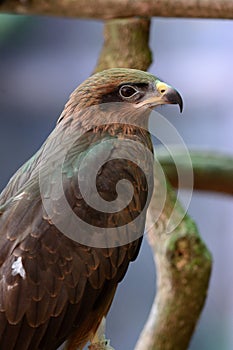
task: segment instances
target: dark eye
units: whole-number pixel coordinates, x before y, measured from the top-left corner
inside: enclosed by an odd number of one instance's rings
[[[129,85],[125,85],[120,87],[119,92],[121,96],[121,97],[125,98],[129,98],[138,93],[139,91],[135,88]]]

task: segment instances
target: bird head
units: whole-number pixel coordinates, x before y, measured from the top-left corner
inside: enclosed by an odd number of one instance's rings
[[[137,109],[143,106],[152,107],[156,107],[157,105],[168,104],[178,104],[181,112],[183,108],[183,103],[180,94],[173,88],[167,84],[159,80],[158,78],[147,72],[134,69],[122,68],[112,68],[98,73],[92,76],[79,86],[76,91],[79,95],[79,91],[85,92],[84,98],[86,107],[89,101],[90,105],[98,103],[115,102],[127,102],[133,104]]]
[[[173,88],[148,72],[134,69],[122,68],[114,68],[102,71],[93,75],[86,80],[71,94],[70,99],[66,105],[65,109],[59,120],[65,118],[72,113],[77,112],[84,108],[109,103],[116,103],[125,102],[124,105],[130,107],[138,116],[141,112],[141,110],[152,109],[158,105],[169,104],[178,104],[180,108],[180,112],[182,112],[183,104],[180,94]]]

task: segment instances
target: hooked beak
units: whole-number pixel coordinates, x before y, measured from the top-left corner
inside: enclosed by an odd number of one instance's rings
[[[156,87],[156,91],[152,93],[150,93],[150,96],[147,96],[146,99],[141,102],[137,104],[137,107],[146,106],[152,108],[158,105],[169,104],[178,104],[180,108],[180,112],[182,112],[183,108],[183,101],[181,96],[178,92],[178,91],[173,88],[165,83],[158,80],[157,80],[155,85]]]

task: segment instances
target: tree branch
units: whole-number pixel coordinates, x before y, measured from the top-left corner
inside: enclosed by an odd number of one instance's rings
[[[211,257],[200,236],[194,223],[184,212],[180,205],[175,205],[176,197],[174,190],[167,184],[167,196],[165,206],[157,222],[154,223],[157,212],[157,203],[161,203],[164,198],[160,198],[160,190],[162,185],[155,169],[155,188],[148,215],[147,225],[150,229],[147,237],[152,248],[157,269],[158,280],[157,285],[157,293],[150,316],[136,346],[135,350],[186,350],[203,306],[206,297],[211,267]],[[147,70],[151,59],[151,54],[148,46],[149,32],[149,20],[140,18],[113,20],[105,23],[105,40],[98,64],[95,71],[112,67],[126,67]],[[184,216],[183,221],[169,234],[166,234],[169,220],[172,225]],[[132,52],[137,54],[137,60],[132,56]],[[171,222],[171,211],[175,213]]]
[[[194,175],[194,189],[199,190],[217,192],[233,195],[233,158],[232,156],[214,152],[194,151],[189,151],[192,163]],[[157,158],[164,170],[169,180],[173,186],[178,187],[178,181],[176,169],[177,165],[184,175],[189,170],[187,165],[184,161],[184,156],[182,152],[178,150],[175,152],[176,156],[175,163],[169,154],[165,150],[158,147],[156,153]]]
[[[218,18],[233,19],[233,0],[132,0],[58,0],[38,0],[34,1],[30,0],[0,0],[0,12],[24,14],[53,15],[67,17],[106,19],[140,16],[153,17],[151,16],[170,17],[210,18]]]
[[[154,223],[157,210],[157,204],[160,200],[160,188],[162,185],[159,181],[155,174],[155,188],[147,217],[148,240],[153,250],[157,274],[157,293],[148,319],[134,350],[183,350],[187,349],[192,335],[205,301],[211,269],[211,257],[206,247],[198,233],[196,226],[189,216],[185,214],[179,203],[177,207],[174,219],[170,224],[175,224],[176,220],[184,216],[183,220],[180,223],[171,233],[166,233],[166,229],[172,213],[176,200],[176,195],[167,182],[167,197],[163,212],[161,214],[158,221]]]
[[[119,67],[129,68],[133,67],[137,67],[137,69],[146,70],[150,65],[152,61],[152,54],[150,48],[148,47],[150,24],[150,20],[145,18],[137,19],[139,18],[131,18],[127,19],[120,19],[110,20],[105,23],[104,32],[104,42],[102,50],[99,57],[95,72],[110,68]]]

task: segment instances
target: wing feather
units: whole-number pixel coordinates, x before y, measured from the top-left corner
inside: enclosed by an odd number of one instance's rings
[[[108,311],[117,285],[125,275],[129,262],[135,258],[139,249],[145,221],[145,216],[129,229],[126,224],[138,216],[147,200],[147,184],[136,166],[125,161],[115,162],[111,161],[106,163],[98,174],[97,187],[102,198],[109,201],[116,200],[116,185],[120,178],[125,177],[134,185],[134,196],[128,207],[116,214],[107,214],[88,207],[81,195],[77,178],[79,165],[93,140],[100,143],[110,137],[107,132],[100,137],[90,131],[69,149],[69,132],[59,125],[51,135],[40,151],[19,169],[0,196],[0,246],[0,349],[5,350],[40,350],[54,350],[66,339],[75,332],[81,343],[95,330],[101,319]],[[85,219],[92,225],[108,228],[116,227],[115,243],[119,242],[122,234],[128,238],[129,244],[112,248],[94,248],[82,245],[67,238],[55,227],[43,208],[40,195],[39,175],[47,179],[44,192],[51,202],[54,215],[62,215],[62,209],[57,204],[60,196],[51,197],[56,185],[56,166],[61,148],[67,148],[68,152],[63,171],[64,189],[68,202],[78,216]],[[17,258],[21,259],[25,276],[18,270],[13,273],[12,267]],[[117,156],[117,146],[113,143],[112,149],[108,149],[109,158],[115,152]],[[112,239],[106,234],[106,243],[111,247]],[[74,122],[71,118],[68,122],[71,128]],[[48,146],[46,155],[43,151]],[[144,142],[148,146],[146,136]],[[116,228],[122,224],[121,230]],[[94,167],[89,163],[89,169]],[[102,151],[105,152],[103,143]]]

